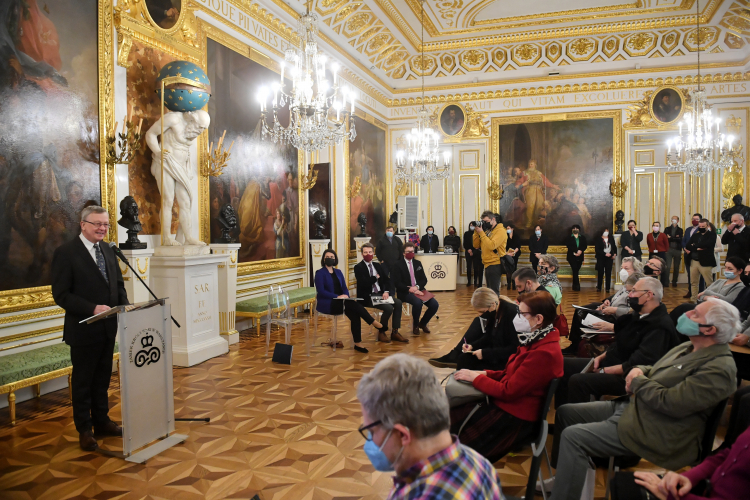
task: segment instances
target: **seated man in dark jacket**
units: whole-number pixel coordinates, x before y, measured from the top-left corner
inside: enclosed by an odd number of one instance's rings
[[[661,303],[663,296],[663,287],[659,281],[647,277],[639,280],[630,292],[628,301],[633,312],[617,318],[614,325],[615,340],[603,354],[594,359],[592,367],[593,371],[589,373],[581,373],[591,360],[587,358],[564,358],[564,374],[555,396],[555,407],[568,403],[589,402],[591,394],[597,399],[603,395],[620,396],[625,395],[625,377],[635,365],[652,365],[666,353],[680,342],[674,325],[668,313],[665,305]]]
[[[431,333],[428,324],[431,318],[437,313],[439,305],[434,296],[427,301],[423,300],[427,279],[424,268],[419,260],[415,259],[415,248],[413,243],[405,243],[404,248],[404,258],[396,262],[391,271],[390,277],[399,299],[403,302],[409,303],[412,307],[412,334],[417,337],[421,330],[426,333]],[[420,318],[423,305],[427,307],[425,314]]]

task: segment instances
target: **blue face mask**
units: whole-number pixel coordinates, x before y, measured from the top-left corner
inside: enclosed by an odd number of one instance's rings
[[[392,235],[395,234],[391,231],[387,231],[386,234],[386,236],[390,238],[394,236]]]
[[[366,441],[363,449],[374,467],[377,471],[384,472],[393,471],[394,469],[393,463],[390,461],[382,450],[385,445],[392,434],[393,430],[391,429],[380,447],[372,440]],[[403,446],[396,458],[397,460],[403,450]]]
[[[541,232],[542,231],[538,230],[536,232],[535,230],[535,234],[537,237],[541,236]]]
[[[700,327],[709,327],[713,325],[707,325],[699,324],[687,317],[687,315],[683,313],[678,320],[676,327],[677,331],[682,334],[689,337],[702,335],[700,331]]]
[[[733,272],[729,271],[724,271],[724,275],[726,278],[730,280],[735,278],[736,276],[737,275]]]
[[[432,235],[433,233],[433,231],[431,230],[429,230],[427,231],[428,235]]]

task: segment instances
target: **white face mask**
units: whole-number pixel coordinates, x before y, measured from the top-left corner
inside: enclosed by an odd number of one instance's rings
[[[604,232],[603,235],[604,238],[606,238],[610,235],[609,234],[608,232]]]
[[[674,219],[672,219],[671,223],[675,225],[678,224],[678,220]]]
[[[532,330],[530,324],[528,321],[525,316],[524,316],[519,313],[513,320],[513,325],[517,333],[528,333]]]
[[[619,275],[622,282],[623,280],[623,282],[627,280],[629,276],[629,274],[627,270],[621,269]]]

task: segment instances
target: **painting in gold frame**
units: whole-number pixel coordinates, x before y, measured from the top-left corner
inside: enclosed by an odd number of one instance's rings
[[[668,85],[660,87],[653,92],[649,105],[649,110],[653,119],[660,125],[672,125],[678,122],[681,118],[685,110],[685,104],[682,92],[676,87]]]
[[[179,22],[184,10],[183,5],[183,0],[143,0],[146,8],[144,9],[149,20],[156,27],[169,32],[179,25]]]
[[[463,106],[457,103],[448,103],[442,107],[438,113],[438,121],[441,132],[446,136],[451,137],[460,137],[466,127],[466,112]]]
[[[30,66],[15,76],[14,88],[33,89],[40,95],[47,95],[39,112],[49,126],[70,125],[67,129],[79,134],[72,138],[63,138],[60,130],[54,134],[60,144],[51,139],[46,131],[37,129],[45,134],[37,156],[46,158],[32,171],[43,176],[49,189],[36,198],[43,203],[31,216],[44,220],[46,233],[56,228],[65,241],[77,235],[77,215],[82,207],[72,206],[75,200],[85,203],[89,197],[106,208],[114,207],[114,176],[107,169],[103,157],[105,134],[99,132],[113,125],[112,0],[90,0],[83,2],[68,0],[44,8],[36,2],[19,3],[19,9],[29,10],[19,13],[15,27],[21,28],[24,22],[34,24],[33,29],[26,29],[21,39],[9,40],[6,53],[24,52],[31,59],[23,58]],[[20,280],[9,281],[4,273],[5,290],[0,293],[0,314],[53,305],[48,278],[48,260],[46,264],[37,277],[20,276]],[[35,58],[27,53],[34,44],[24,45],[23,38],[33,36],[47,36],[54,32],[61,46],[43,46],[42,54]],[[76,114],[61,112],[57,119],[48,115],[56,108],[50,105],[49,98],[52,94],[79,107],[81,111]],[[81,40],[74,41],[75,47],[63,47],[70,31],[81,34]],[[50,254],[61,242],[52,238],[44,243],[43,253]],[[70,165],[85,166],[87,180],[77,178]],[[7,110],[13,100],[5,96],[0,105]],[[111,226],[107,240],[117,239],[117,230]],[[12,15],[10,8],[7,18],[1,20],[9,29]],[[116,213],[110,209],[110,224],[114,225]],[[0,71],[5,77],[14,78],[12,71]],[[54,207],[61,208],[55,212],[68,216],[52,217]],[[1,153],[0,163],[7,164],[8,158]],[[9,133],[0,131],[7,144]],[[82,67],[72,63],[76,56]],[[38,72],[39,78],[28,78]],[[82,188],[78,194],[76,182]],[[66,100],[64,93],[71,94]]]

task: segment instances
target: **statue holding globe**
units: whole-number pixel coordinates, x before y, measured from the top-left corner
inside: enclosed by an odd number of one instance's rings
[[[183,236],[185,245],[206,246],[193,234],[192,213],[192,206],[197,197],[193,184],[195,166],[191,160],[190,150],[194,141],[210,125],[210,116],[203,109],[210,96],[209,81],[203,70],[193,63],[182,61],[175,61],[162,68],[157,81],[159,95],[164,87],[164,105],[169,110],[146,132],[145,139],[153,155],[151,171],[156,180],[162,199],[160,218],[161,226],[161,245],[166,246],[178,246],[183,244],[171,237],[172,209],[176,198],[179,204],[179,221],[177,237]]]

